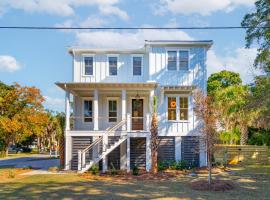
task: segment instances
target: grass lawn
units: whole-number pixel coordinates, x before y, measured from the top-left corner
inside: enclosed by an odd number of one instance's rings
[[[172,180],[156,181],[141,181],[121,180],[114,178],[87,178],[87,176],[80,176],[76,174],[54,175],[36,175],[24,177],[20,177],[18,174],[13,178],[8,178],[10,180],[0,181],[0,199],[167,199],[216,199],[220,200],[227,199],[255,199],[257,200],[270,199],[270,165],[263,166],[252,166],[233,168],[233,173],[230,175],[220,175],[220,179],[229,179],[234,181],[237,185],[235,189],[227,192],[205,192],[192,190],[189,186],[190,181],[194,180],[195,178],[180,176]]]

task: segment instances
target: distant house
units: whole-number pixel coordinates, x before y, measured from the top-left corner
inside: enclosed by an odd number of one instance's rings
[[[193,109],[193,91],[196,87],[206,92],[206,52],[212,46],[212,41],[160,41],[154,40],[145,42],[144,47],[139,49],[105,49],[83,48],[69,48],[68,52],[73,56],[72,82],[56,83],[59,87],[66,91],[66,120],[65,143],[65,168],[84,172],[96,163],[104,171],[112,167],[119,169],[125,169],[129,170],[136,166],[144,168],[148,171],[151,167],[150,128],[153,96],[158,96],[158,112],[160,145],[158,153],[158,160],[185,160],[190,163],[199,166],[206,166],[206,153],[200,139],[200,134]],[[71,94],[73,99],[72,114],[70,102]]]

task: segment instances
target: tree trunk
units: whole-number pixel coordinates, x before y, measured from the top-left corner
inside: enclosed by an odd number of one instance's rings
[[[151,171],[154,175],[155,174],[158,172],[157,153],[158,155],[157,149],[158,151],[158,123],[157,114],[158,113],[154,112],[152,117],[151,128],[151,156],[152,164]]]
[[[65,164],[65,139],[63,135],[60,136],[59,147],[59,151],[60,163],[60,167],[63,168],[64,168]]]
[[[212,157],[211,152],[209,149],[207,154],[208,166],[208,179],[209,189],[211,187],[212,179]]]
[[[248,132],[246,127],[241,129],[241,133],[240,144],[242,145],[246,145],[248,140]]]

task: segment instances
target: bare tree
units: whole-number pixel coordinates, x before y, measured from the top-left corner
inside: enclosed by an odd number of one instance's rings
[[[211,97],[204,95],[200,90],[196,90],[194,98],[195,102],[195,106],[194,110],[197,118],[199,122],[201,125],[201,130],[203,143],[205,144],[207,153],[208,178],[208,182],[209,186],[211,186],[212,176],[212,157],[214,153],[214,146],[217,140],[217,130],[216,132],[217,126],[217,109],[215,108]]]

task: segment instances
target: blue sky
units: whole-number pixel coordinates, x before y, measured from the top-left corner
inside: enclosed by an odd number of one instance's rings
[[[23,85],[35,86],[41,89],[42,93],[46,98],[45,107],[60,111],[64,111],[64,93],[53,84],[58,81],[71,82],[71,76],[72,58],[67,52],[67,46],[108,47],[141,47],[145,39],[157,39],[200,40],[209,39],[214,40],[214,46],[208,53],[208,74],[225,69],[232,70],[240,73],[245,82],[251,82],[253,75],[252,64],[256,54],[256,48],[245,49],[245,30],[198,30],[182,31],[178,30],[170,31],[164,30],[140,31],[82,31],[36,30],[0,30],[0,80],[8,84],[17,82]],[[254,0],[199,0],[195,1],[185,0],[159,0],[153,1],[145,0],[47,0],[0,0],[0,26],[54,26],[109,27],[142,26],[153,27],[198,26],[239,26],[244,15],[254,9]]]

